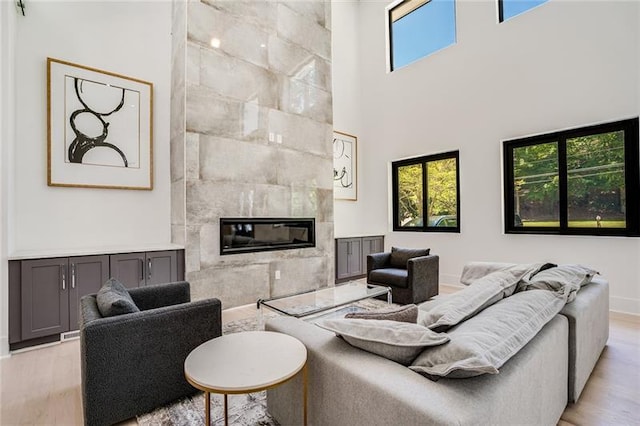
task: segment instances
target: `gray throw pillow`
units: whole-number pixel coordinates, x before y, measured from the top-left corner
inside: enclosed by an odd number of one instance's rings
[[[513,294],[522,278],[538,270],[542,264],[530,264],[528,265],[516,265],[498,270],[474,281],[472,284],[452,294],[439,298],[437,305],[420,315],[421,319],[420,324],[436,331],[443,331],[461,322],[500,300]]]
[[[582,286],[589,284],[598,272],[591,268],[580,265],[572,264],[563,264],[546,269],[539,272],[529,278],[525,277],[523,284],[523,290],[540,289],[549,290],[554,292],[568,303],[572,302],[575,298],[577,293]]]
[[[441,377],[456,378],[474,377],[483,374],[498,374],[498,369],[530,341],[564,306],[564,302],[550,291],[544,290],[533,290],[515,294],[497,303],[448,331],[450,342],[437,348],[427,348],[415,359],[409,368],[432,379]]]
[[[424,256],[428,256],[430,252],[430,249],[416,249],[402,248],[392,247],[390,258],[390,266],[396,268],[406,269],[408,260],[412,258]]]
[[[393,310],[379,311],[369,311],[349,313],[345,315],[345,318],[351,319],[386,320],[413,323],[417,323],[418,311],[418,307],[414,304],[409,304]]]
[[[404,365],[409,365],[414,359],[425,347],[444,344],[450,340],[446,334],[439,334],[417,324],[385,320],[343,319],[326,319],[316,322],[318,326],[334,332],[340,337],[353,346],[381,356]]]
[[[464,285],[470,285],[475,281],[483,277],[499,270],[503,270],[517,265],[516,264],[510,263],[476,261],[474,262],[470,262],[464,265],[460,280],[460,283]]]
[[[105,282],[96,295],[96,300],[98,309],[103,317],[107,317],[131,313],[139,312],[138,308],[135,304],[125,286],[114,278],[111,278]]]

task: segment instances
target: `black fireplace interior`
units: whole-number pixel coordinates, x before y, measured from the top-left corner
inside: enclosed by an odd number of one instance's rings
[[[249,252],[304,248],[315,247],[315,218],[220,218],[220,225],[220,251],[221,255]]]

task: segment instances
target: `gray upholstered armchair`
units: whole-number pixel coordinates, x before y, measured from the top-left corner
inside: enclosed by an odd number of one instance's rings
[[[178,398],[195,393],[196,389],[189,385],[184,376],[184,362],[188,354],[201,343],[221,335],[221,302],[217,299],[212,299],[190,302],[190,287],[187,281],[132,289],[128,291],[140,312],[102,318],[94,295],[83,296],[80,303],[81,366],[84,419],[86,425],[110,425],[149,411]]]
[[[392,288],[392,294],[393,302],[403,304],[420,303],[438,294],[439,278],[439,256],[429,254],[429,249],[409,249],[393,247],[391,252],[376,253],[367,256],[367,283],[372,284],[388,286]]]

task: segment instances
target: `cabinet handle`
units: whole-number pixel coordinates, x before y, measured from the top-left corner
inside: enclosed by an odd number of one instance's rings
[[[64,264],[61,269],[62,279],[62,289],[63,291],[66,290],[66,267]]]
[[[139,258],[140,266],[139,281],[142,282],[144,281],[144,260],[141,258]]]
[[[75,265],[73,262],[71,265],[71,288],[74,289],[75,289],[76,274],[76,270]]]
[[[150,280],[152,276],[152,261],[149,257],[148,262],[148,279]]]

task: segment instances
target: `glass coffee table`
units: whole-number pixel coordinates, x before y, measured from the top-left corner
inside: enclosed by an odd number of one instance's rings
[[[264,322],[263,309],[268,309],[284,315],[307,320],[323,316],[344,306],[366,299],[386,295],[388,304],[392,303],[391,287],[373,285],[360,282],[348,282],[348,283],[292,295],[268,299],[261,299],[257,300],[258,316],[258,327],[262,329]]]

